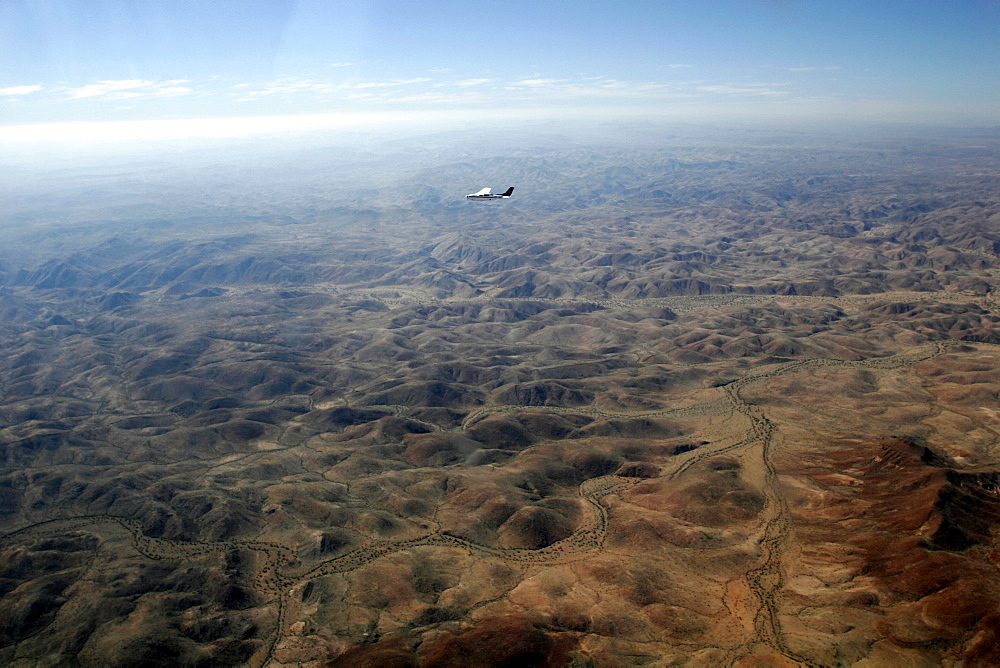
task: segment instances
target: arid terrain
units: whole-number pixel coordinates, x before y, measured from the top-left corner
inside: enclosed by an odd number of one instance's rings
[[[995,131],[871,130],[843,133],[626,126],[576,134],[539,128],[482,135],[455,132],[393,140],[370,136],[306,144],[226,146],[68,160],[5,160],[0,205],[0,662],[7,666],[248,666],[998,665],[1000,647],[1000,135]],[[468,192],[514,186],[513,199],[467,203]]]

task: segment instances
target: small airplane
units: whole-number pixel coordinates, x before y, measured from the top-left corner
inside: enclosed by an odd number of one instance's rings
[[[467,199],[478,201],[510,198],[515,187],[509,187],[505,192],[498,194],[491,194],[491,188],[487,187],[482,189],[478,192],[467,195]]]

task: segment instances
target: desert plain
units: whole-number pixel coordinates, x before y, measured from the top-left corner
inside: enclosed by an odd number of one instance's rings
[[[9,666],[339,666],[996,665],[1000,660],[1000,137],[996,131],[912,128],[776,129],[613,124],[577,132],[556,126],[383,137],[377,133],[73,156],[7,156],[0,205],[0,663]],[[510,200],[467,203],[465,193],[514,185]]]

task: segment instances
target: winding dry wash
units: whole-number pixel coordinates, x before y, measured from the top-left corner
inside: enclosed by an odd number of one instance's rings
[[[13,665],[459,666],[464,665],[995,665],[1000,662],[1000,272],[1000,138],[992,131],[881,131],[851,135],[633,126],[608,134],[524,129],[483,140],[458,132],[391,141],[361,136],[173,154],[8,165],[19,177],[0,193],[0,445],[0,664]],[[466,203],[464,193],[500,182],[517,185],[516,197],[496,203]]]

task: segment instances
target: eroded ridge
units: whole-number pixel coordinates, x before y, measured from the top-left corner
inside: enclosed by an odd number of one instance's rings
[[[620,492],[636,484],[637,480],[610,475],[588,480],[580,486],[579,495],[590,511],[579,528],[567,538],[537,550],[496,548],[475,543],[444,530],[400,541],[378,541],[329,560],[304,572],[301,563],[292,548],[271,542],[238,539],[223,541],[181,541],[151,537],[143,533],[139,522],[130,518],[105,515],[70,517],[43,521],[0,536],[0,541],[7,542],[33,535],[51,535],[103,525],[119,526],[129,537],[133,548],[143,556],[153,560],[194,558],[236,547],[266,554],[267,566],[261,570],[255,584],[272,592],[295,586],[300,581],[321,575],[351,571],[399,551],[421,546],[454,546],[505,560],[544,563],[600,549],[606,536],[608,517],[600,499]]]
[[[587,480],[579,487],[579,496],[587,510],[579,527],[568,537],[540,549],[505,549],[477,543],[443,530],[400,541],[377,541],[309,568],[304,567],[293,549],[273,542],[237,539],[224,541],[181,541],[151,537],[143,533],[140,523],[130,518],[106,515],[94,515],[48,520],[24,527],[0,537],[0,544],[11,543],[24,538],[66,534],[71,532],[92,531],[106,539],[117,533],[127,537],[132,548],[147,559],[176,561],[199,560],[207,556],[217,559],[226,552],[235,549],[249,550],[263,555],[264,561],[248,584],[269,597],[277,611],[276,626],[266,650],[257,653],[250,661],[251,665],[267,665],[273,658],[274,650],[281,641],[283,632],[291,622],[286,616],[289,594],[297,587],[316,578],[355,571],[394,554],[421,547],[458,548],[473,556],[524,565],[571,563],[602,550],[608,527],[608,513],[601,500],[634,485],[638,481],[611,475]]]
[[[294,169],[235,161],[232,169],[161,171],[130,163],[104,172],[61,163],[57,172],[31,171],[9,185],[0,251],[0,531],[11,531],[0,544],[0,664],[141,665],[167,659],[181,665],[445,665],[456,656],[481,663],[718,665],[747,663],[998,664],[996,482],[1000,445],[997,155],[990,132],[936,137],[828,139],[770,132],[694,137],[672,131],[631,145],[532,136],[550,148],[515,150],[480,159],[446,147],[302,151]],[[533,188],[507,207],[473,210],[449,201],[454,184],[498,167]],[[131,203],[100,199],[124,186]],[[415,185],[413,199],[399,200],[400,182]]]
[[[253,660],[261,665],[270,661],[293,620],[287,619],[288,598],[296,587],[318,578],[352,573],[391,556],[419,548],[456,548],[475,558],[533,567],[574,563],[602,553],[607,540],[610,517],[606,500],[613,498],[620,502],[623,494],[643,479],[608,475],[585,479],[576,490],[584,511],[572,534],[538,549],[500,548],[442,529],[399,540],[377,540],[315,564],[307,564],[293,549],[276,542],[240,539],[217,541],[181,541],[145,536],[138,521],[130,518],[98,515],[50,520],[19,529],[2,537],[5,543],[29,536],[50,535],[81,530],[118,531],[127,535],[134,550],[151,560],[193,560],[235,549],[249,550],[263,557],[250,585],[273,600],[278,616],[268,651]],[[762,491],[763,501],[755,527],[747,539],[757,553],[756,564],[741,575],[749,592],[746,611],[731,610],[735,615],[747,621],[747,634],[742,643],[726,651],[730,659],[776,652],[795,662],[809,662],[786,644],[779,613],[785,583],[783,559],[788,552],[791,527],[788,507],[781,493],[773,460],[775,425],[759,408],[748,402],[743,394],[750,385],[805,372],[815,366],[849,368],[859,366],[886,371],[908,368],[947,353],[949,345],[933,345],[926,352],[875,361],[800,360],[755,371],[718,389],[729,409],[721,412],[713,399],[682,409],[686,414],[701,413],[716,415],[730,425],[730,436],[676,456],[680,462],[666,472],[665,480],[681,480],[693,466],[722,455],[736,455],[741,459],[745,476]],[[608,418],[642,418],[676,414],[681,408],[658,411],[621,411],[593,410],[590,414]],[[560,413],[551,409],[523,405],[491,407],[491,413]]]

